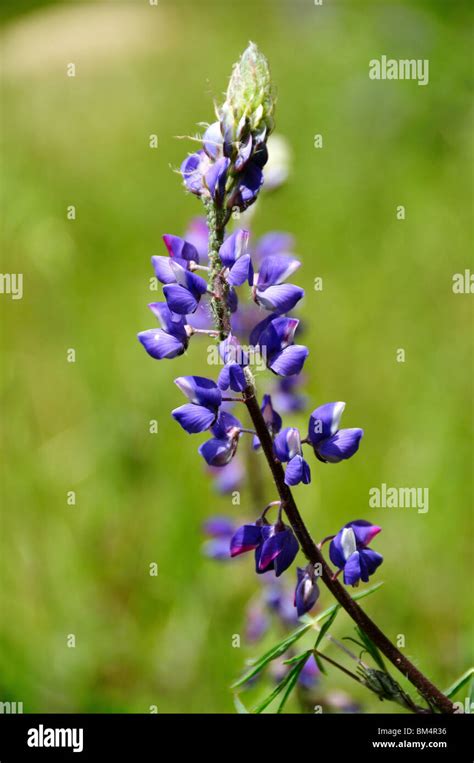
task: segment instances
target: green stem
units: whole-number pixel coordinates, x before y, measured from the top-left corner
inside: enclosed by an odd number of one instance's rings
[[[224,241],[225,225],[225,210],[216,206],[211,200],[206,205],[208,232],[208,250],[210,269],[210,287],[213,294],[210,302],[213,320],[221,341],[227,337],[230,332],[230,311],[227,304],[227,299],[229,291],[229,287],[222,273],[222,263],[218,252]]]

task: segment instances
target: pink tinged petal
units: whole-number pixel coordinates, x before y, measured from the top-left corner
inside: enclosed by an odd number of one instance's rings
[[[271,325],[272,325],[279,339],[281,349],[285,348],[293,343],[296,330],[299,324],[299,319],[283,317],[278,317],[272,321]]]
[[[358,544],[362,546],[367,546],[378,533],[381,532],[381,528],[365,520],[357,520],[348,524],[353,530]]]
[[[289,376],[299,374],[310,351],[305,346],[299,345],[291,345],[293,346],[287,347],[270,359],[269,368],[276,374],[282,376]]]
[[[141,343],[149,355],[156,359],[171,359],[183,354],[185,347],[181,341],[172,335],[167,333],[161,329],[152,329],[138,333],[138,338]]]
[[[199,433],[205,431],[211,427],[215,420],[216,416],[215,412],[203,406],[189,403],[172,410],[172,415],[178,422],[184,430],[191,434]]]
[[[170,256],[188,261],[193,261],[199,263],[199,256],[197,251],[193,244],[189,243],[182,238],[171,234],[163,234],[163,240],[168,250]]]
[[[310,417],[308,431],[308,437],[313,445],[315,445],[322,440],[334,435],[338,430],[341,417],[345,407],[345,402],[340,402],[328,403],[320,406],[313,411]]]
[[[230,544],[230,552],[232,557],[256,548],[261,542],[261,528],[250,524],[239,528],[232,538]]]
[[[336,463],[349,458],[355,454],[359,448],[360,440],[363,435],[363,429],[352,428],[354,429],[341,429],[333,436],[319,443],[316,447],[317,452],[321,459],[330,463]]]
[[[266,287],[263,291],[258,287],[255,292],[255,300],[262,308],[280,313],[285,313],[291,311],[304,295],[304,289],[290,284],[283,284]]]
[[[300,261],[290,256],[278,254],[269,256],[264,258],[258,275],[257,284],[260,289],[265,289],[272,285],[280,284],[293,274],[301,265]]]

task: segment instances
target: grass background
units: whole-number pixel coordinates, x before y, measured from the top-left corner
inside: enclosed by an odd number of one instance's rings
[[[293,232],[304,264],[296,281],[308,289],[303,310],[308,344],[307,389],[312,407],[328,400],[347,400],[344,425],[365,427],[365,436],[358,456],[338,467],[314,465],[312,486],[295,489],[298,504],[317,538],[336,531],[346,520],[364,517],[384,526],[374,546],[386,559],[374,579],[387,581],[364,605],[391,638],[405,634],[405,652],[443,688],[469,666],[472,469],[472,296],[452,293],[452,275],[472,266],[470,247],[472,104],[468,101],[472,64],[468,3],[310,2],[200,2],[160,0],[158,8],[137,2],[14,3],[3,8],[3,271],[24,273],[24,298],[15,302],[2,294],[2,460],[0,700],[23,701],[25,711],[147,712],[151,704],[163,712],[225,712],[233,709],[229,682],[262,647],[232,649],[231,635],[242,632],[243,607],[256,588],[251,561],[220,566],[201,556],[201,523],[215,512],[252,517],[246,492],[237,511],[228,498],[216,496],[195,452],[199,438],[187,438],[168,414],[182,400],[171,379],[180,374],[207,372],[198,344],[174,363],[153,363],[136,340],[135,333],[154,324],[147,309],[151,254],[163,253],[162,232],[182,233],[190,217],[200,212],[198,200],[185,196],[173,171],[190,147],[173,136],[193,133],[198,121],[212,119],[212,97],[220,97],[233,62],[251,38],[269,58],[278,93],[277,129],[291,144],[294,165],[287,185],[261,202],[252,228],[255,236],[273,228]],[[409,81],[375,82],[368,79],[368,60],[381,56],[430,59],[430,82],[426,88]],[[430,512],[368,508],[368,490],[381,484],[430,487]],[[349,689],[367,711],[393,710],[332,672],[323,686]],[[341,617],[333,633],[348,636],[352,626]],[[148,148],[149,133],[158,134],[159,150]],[[322,293],[311,290],[316,276],[325,279]],[[67,221],[66,207],[75,204],[78,219]],[[68,62],[76,62],[77,77],[64,75]],[[147,433],[150,419],[159,421],[158,435]],[[67,348],[76,349],[76,363],[66,363]],[[396,363],[396,349],[405,348],[406,363]],[[395,219],[399,204],[406,206],[406,220]],[[66,504],[69,490],[77,491],[76,506]],[[313,148],[316,133],[323,134],[324,148]],[[66,648],[69,633],[76,635],[76,649]],[[158,563],[158,577],[148,575],[150,562]],[[286,420],[304,427],[306,416]]]

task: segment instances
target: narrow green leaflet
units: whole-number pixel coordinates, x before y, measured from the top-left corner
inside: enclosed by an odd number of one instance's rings
[[[298,676],[302,669],[307,658],[306,653],[300,657],[300,662],[295,665],[269,695],[253,708],[251,712],[255,714],[259,714],[268,707],[275,698],[280,694],[283,689],[287,688],[286,696],[283,698],[281,708],[288,697],[297,680]]]
[[[234,705],[236,710],[238,714],[250,714],[250,712],[245,706],[240,699],[237,693],[234,696]]]
[[[334,610],[322,626],[317,637],[314,648],[317,649],[321,641],[333,623],[340,609],[340,605],[337,605]]]
[[[380,653],[376,646],[360,627],[357,627],[356,630],[365,647],[366,651],[371,655],[374,661],[382,671],[386,672],[386,668],[384,662]]]
[[[474,677],[474,669],[472,666],[450,686],[444,693],[448,698],[451,698],[464,686]]]
[[[231,688],[237,688],[243,685],[251,678],[258,673],[271,661],[277,658],[283,654],[302,636],[312,627],[313,623],[309,623],[302,626],[291,634],[288,637],[268,651],[251,666],[250,670],[245,673],[242,677],[232,684]]]
[[[282,712],[287,700],[294,688],[298,680],[300,674],[308,658],[308,656],[294,666],[290,672],[291,676],[287,684],[282,698],[277,711],[278,714]]]

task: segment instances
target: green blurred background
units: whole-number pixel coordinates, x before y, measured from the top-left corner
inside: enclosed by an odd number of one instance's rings
[[[468,3],[325,2],[317,8],[311,0],[228,2],[159,0],[158,8],[137,2],[12,3],[3,7],[3,272],[24,273],[23,300],[2,296],[2,460],[0,700],[23,701],[25,711],[146,712],[155,704],[160,712],[233,712],[230,684],[249,657],[260,654],[277,634],[259,646],[232,648],[232,635],[243,633],[243,609],[257,587],[251,560],[222,565],[203,558],[201,524],[213,513],[253,517],[247,492],[238,508],[214,492],[195,450],[201,438],[187,438],[168,413],[183,401],[171,380],[179,374],[208,372],[200,343],[175,362],[152,362],[134,337],[155,324],[148,310],[151,254],[163,254],[162,232],[182,233],[191,217],[200,213],[199,201],[184,194],[175,169],[192,145],[173,136],[194,133],[197,121],[212,120],[212,100],[224,91],[231,66],[251,38],[268,56],[278,92],[277,131],[288,139],[293,157],[291,177],[285,187],[261,200],[252,225],[254,236],[276,228],[294,233],[304,266],[295,280],[308,289],[303,311],[310,354],[306,367],[310,408],[329,400],[347,400],[344,425],[365,427],[360,454],[338,467],[313,464],[313,484],[294,491],[314,536],[325,537],[350,519],[363,517],[384,526],[374,546],[386,559],[375,577],[386,585],[363,605],[392,639],[405,634],[405,652],[443,689],[468,667],[471,556],[472,296],[452,294],[452,275],[472,266],[470,244],[472,117],[469,90],[472,67]],[[368,60],[381,56],[430,59],[430,82],[426,88],[409,81],[375,82],[368,79]],[[381,484],[430,488],[430,510],[368,508],[368,490]],[[339,674],[330,673],[323,687],[347,689],[369,711],[394,711]],[[333,634],[350,636],[353,626],[341,616]],[[317,275],[325,279],[322,293],[311,289]],[[78,219],[67,221],[66,207],[75,204]],[[67,63],[76,63],[77,77],[66,78]],[[158,134],[158,150],[148,148],[150,133]],[[151,418],[159,421],[158,435],[147,432]],[[395,219],[399,204],[406,206],[406,221]],[[405,348],[406,363],[396,363],[396,349]],[[76,363],[66,362],[67,348],[76,349]],[[76,506],[66,503],[69,490],[77,491]],[[305,427],[306,415],[285,420]],[[317,133],[323,134],[323,149],[313,147]],[[158,563],[158,577],[148,575],[151,562]],[[66,647],[70,633],[76,635],[76,649]],[[275,498],[269,484],[264,499]],[[324,590],[322,606],[332,603]]]

